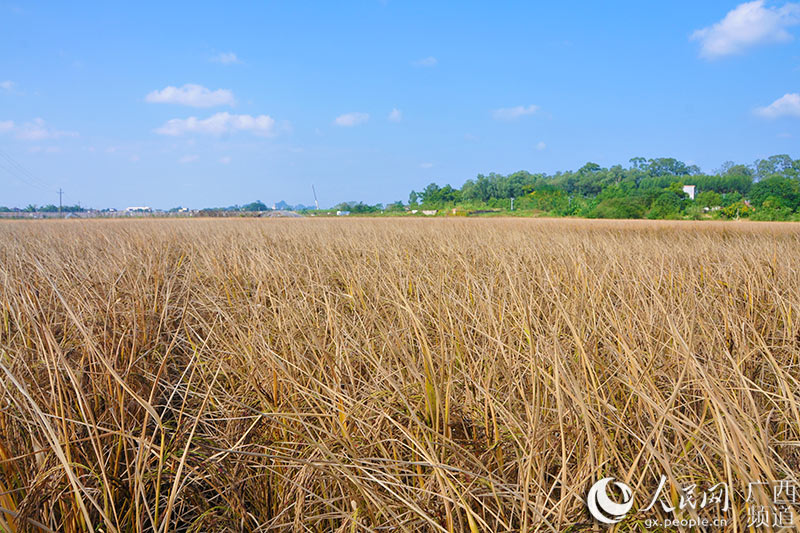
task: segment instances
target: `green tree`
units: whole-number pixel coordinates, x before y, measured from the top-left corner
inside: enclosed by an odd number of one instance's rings
[[[631,165],[630,169],[637,170],[644,170],[647,165],[647,159],[643,157],[634,157],[629,160]]]
[[[646,169],[651,176],[662,176],[666,175],[679,176],[691,174],[700,170],[694,166],[689,167],[685,163],[673,158],[656,158],[654,159],[649,159]]]
[[[673,218],[677,217],[682,209],[684,197],[680,194],[673,190],[666,190],[657,196],[647,214],[648,218]]]
[[[259,200],[246,204],[241,207],[241,210],[250,212],[259,211],[266,211],[269,209],[264,203]]]
[[[718,193],[714,191],[704,191],[697,194],[695,200],[696,204],[702,207],[714,207],[722,205],[722,196]]]
[[[774,176],[762,180],[753,185],[749,195],[752,204],[756,207],[760,207],[769,198],[774,198],[773,203],[777,204],[781,207],[786,207],[794,211],[800,204],[800,186],[797,180],[779,176]]]
[[[402,201],[397,201],[392,203],[391,203],[386,206],[386,211],[394,213],[398,212],[402,212],[406,209],[405,208],[403,204]]]
[[[771,156],[766,159],[757,160],[754,165],[757,177],[762,180],[769,177],[777,175],[788,177],[797,177],[800,166],[800,161],[795,161],[789,156],[785,154]]]

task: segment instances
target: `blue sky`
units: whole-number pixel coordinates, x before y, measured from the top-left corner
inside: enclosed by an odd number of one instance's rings
[[[403,200],[432,181],[458,186],[479,173],[577,169],[589,160],[607,167],[634,157],[675,157],[711,172],[727,159],[745,163],[780,152],[800,157],[796,148],[800,134],[800,4],[780,2],[417,2],[405,1],[212,3],[208,2],[0,2],[0,206],[57,203],[56,189],[63,186],[65,203],[118,208],[132,205],[205,207],[256,201],[312,204],[311,184],[315,185],[322,207],[346,200],[385,202]]]

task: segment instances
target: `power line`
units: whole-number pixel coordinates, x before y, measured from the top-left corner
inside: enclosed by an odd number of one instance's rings
[[[20,173],[25,177],[31,180],[39,186],[50,187],[48,183],[38,177],[17,161],[6,152],[0,149],[0,154],[7,162],[15,172]]]
[[[48,190],[52,191],[55,188],[40,178],[30,171],[6,152],[0,148],[0,167],[7,171],[12,177],[25,184],[43,190]]]
[[[10,176],[18,181],[23,184],[29,186],[42,190],[46,190],[47,188],[36,182],[34,182],[29,179],[23,174],[22,174],[16,169],[7,164],[0,160],[0,168],[6,171]]]

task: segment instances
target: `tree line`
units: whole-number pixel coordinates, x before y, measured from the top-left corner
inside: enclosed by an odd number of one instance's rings
[[[783,154],[757,160],[750,165],[727,162],[714,172],[706,175],[697,167],[672,158],[631,158],[627,166],[616,165],[606,168],[590,161],[577,170],[550,174],[519,171],[506,175],[492,173],[467,180],[460,188],[432,183],[420,191],[410,191],[407,205],[400,201],[385,205],[360,202],[344,202],[334,206],[333,210],[349,211],[354,214],[401,213],[417,209],[454,209],[461,212],[511,209],[536,214],[598,218],[733,218],[748,217],[755,220],[800,220],[800,160]],[[204,209],[201,213],[213,213],[221,211],[269,211],[269,207],[259,200],[248,204]],[[30,205],[23,209],[0,207],[0,211],[29,212],[56,212],[59,208],[54,205],[38,206]],[[274,208],[301,211],[313,211],[313,207],[301,205],[292,206],[281,200]],[[78,205],[62,207],[63,212],[79,212],[87,209]],[[694,199],[684,192],[684,185],[694,185],[696,194]]]
[[[0,206],[0,212],[10,212],[31,213],[40,212],[55,213],[60,211],[66,213],[85,212],[87,209],[78,205],[64,205],[61,207],[51,204],[40,206],[30,204],[24,208]]]
[[[749,165],[726,162],[715,173],[703,174],[698,167],[672,158],[631,158],[628,166],[616,165],[608,168],[589,162],[576,171],[558,172],[552,175],[522,171],[506,175],[492,173],[467,180],[460,188],[432,183],[420,191],[410,191],[408,207],[435,209],[455,208],[470,209],[510,209],[513,198],[515,210],[534,211],[556,216],[580,216],[594,218],[699,218],[712,217],[731,218],[748,217],[761,220],[777,220],[800,219],[800,159],[795,160],[787,155],[775,155]],[[695,185],[696,195],[693,201],[683,189],[684,185]]]

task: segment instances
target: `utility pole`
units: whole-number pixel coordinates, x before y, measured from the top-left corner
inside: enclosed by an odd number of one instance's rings
[[[316,193],[315,190],[313,183],[312,186],[312,190],[314,197],[316,210],[319,210],[319,206]]]
[[[58,191],[59,197],[59,218],[63,217],[62,216],[62,199],[63,191],[60,187]]]

